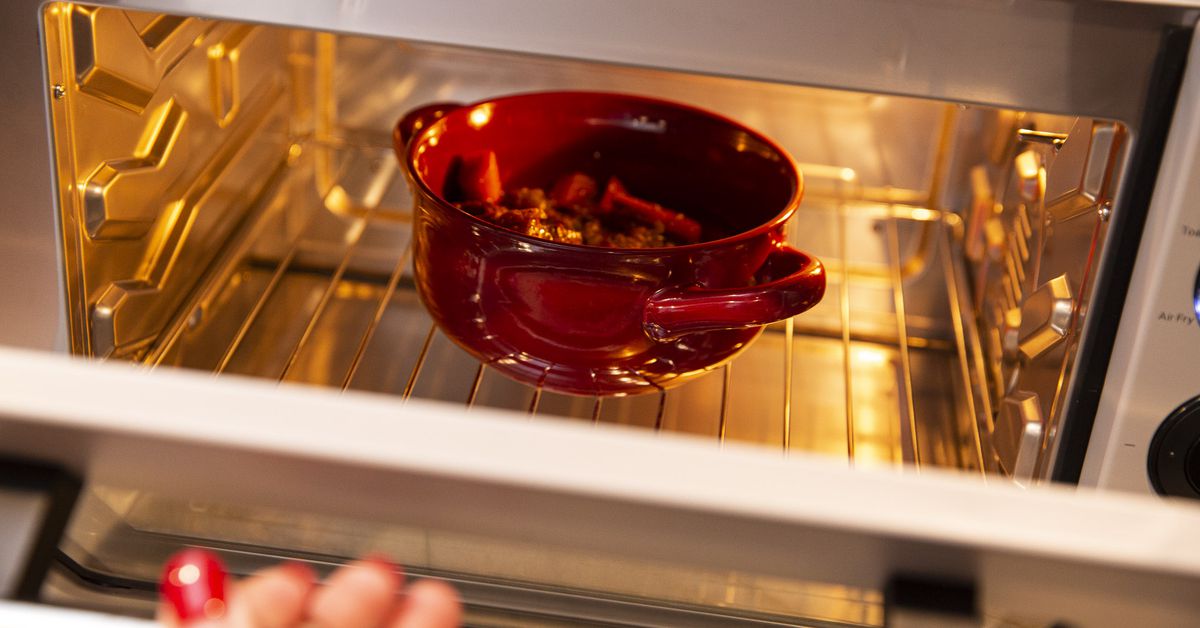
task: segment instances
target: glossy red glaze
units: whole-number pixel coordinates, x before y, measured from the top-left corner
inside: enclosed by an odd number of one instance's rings
[[[396,150],[409,176],[415,199],[415,274],[418,291],[430,313],[447,336],[488,365],[516,379],[574,394],[634,393],[669,388],[731,359],[761,333],[764,324],[794,316],[821,300],[826,280],[820,261],[784,245],[784,228],[800,202],[803,180],[792,159],[770,140],[731,120],[689,106],[619,93],[551,92],[511,96],[457,108],[444,103],[420,108],[401,120],[395,131]],[[631,193],[685,214],[703,226],[701,243],[655,249],[613,249],[556,243],[533,238],[490,224],[452,206],[461,156],[494,150],[504,187],[548,187],[566,172],[585,172],[602,182],[617,176]]]
[[[193,621],[221,618],[225,612],[225,589],[226,571],[213,553],[197,549],[188,549],[177,553],[170,558],[164,566],[160,582],[160,594],[172,607],[180,623],[186,624]]]

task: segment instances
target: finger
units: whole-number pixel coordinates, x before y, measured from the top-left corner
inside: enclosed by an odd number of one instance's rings
[[[457,593],[453,587],[441,580],[421,580],[409,588],[403,611],[393,624],[393,628],[454,628],[461,623],[461,606]]]
[[[155,617],[157,623],[168,628],[180,628],[181,625],[175,612],[170,603],[163,601],[159,601],[156,608]]]
[[[226,628],[228,625],[224,619],[210,619],[204,618],[189,620],[185,622],[180,620],[178,615],[170,603],[166,602],[159,602],[156,608],[155,621],[160,625],[166,628]]]
[[[309,616],[312,621],[323,628],[368,628],[381,625],[395,606],[397,599],[397,592],[403,580],[395,567],[381,560],[355,561],[339,569],[328,579],[326,585],[312,594]]]
[[[300,563],[286,563],[262,571],[237,584],[229,598],[228,625],[234,628],[286,628],[297,625],[304,619],[307,602],[314,585],[315,575],[309,567]]]

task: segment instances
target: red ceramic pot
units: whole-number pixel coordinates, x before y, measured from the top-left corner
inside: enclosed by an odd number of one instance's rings
[[[637,96],[610,93],[550,92],[516,95],[470,105],[436,104],[406,114],[394,130],[395,149],[409,177],[415,201],[414,261],[417,290],[433,318],[447,336],[489,366],[520,381],[567,393],[601,395],[652,391],[672,387],[730,360],[760,334],[765,324],[790,318],[820,301],[826,285],[821,262],[785,244],[784,229],[801,200],[802,177],[790,156],[769,139],[729,119],[689,106]],[[702,224],[704,238],[697,244],[653,249],[616,249],[557,243],[530,237],[489,223],[455,207],[443,194],[462,156],[494,150],[504,188],[551,186],[558,177],[573,170],[589,173],[602,183],[615,175],[633,194],[681,212]]]

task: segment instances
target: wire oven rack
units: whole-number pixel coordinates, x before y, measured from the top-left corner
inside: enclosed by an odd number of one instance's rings
[[[535,415],[684,433],[843,457],[851,463],[954,467],[987,475],[996,468],[988,439],[992,414],[958,246],[959,216],[904,202],[869,199],[850,168],[802,163],[808,194],[789,232],[793,244],[822,258],[830,278],[825,300],[810,312],[771,327],[738,358],[695,381],[668,391],[627,397],[576,397],[515,383],[470,357],[434,327],[413,289],[407,187],[384,140],[332,145],[296,146],[260,201],[256,217],[202,281],[194,298],[141,359],[150,366],[171,365],[294,382],[439,400],[465,407],[499,407]]]

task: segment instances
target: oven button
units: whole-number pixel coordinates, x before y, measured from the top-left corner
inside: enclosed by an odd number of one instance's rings
[[[1198,270],[1195,282],[1193,297],[1193,306],[1198,320],[1200,320],[1200,270]]]
[[[1151,484],[1158,493],[1165,495],[1200,498],[1200,397],[1196,397],[1179,407],[1162,422],[1151,441],[1148,459],[1148,471]]]

